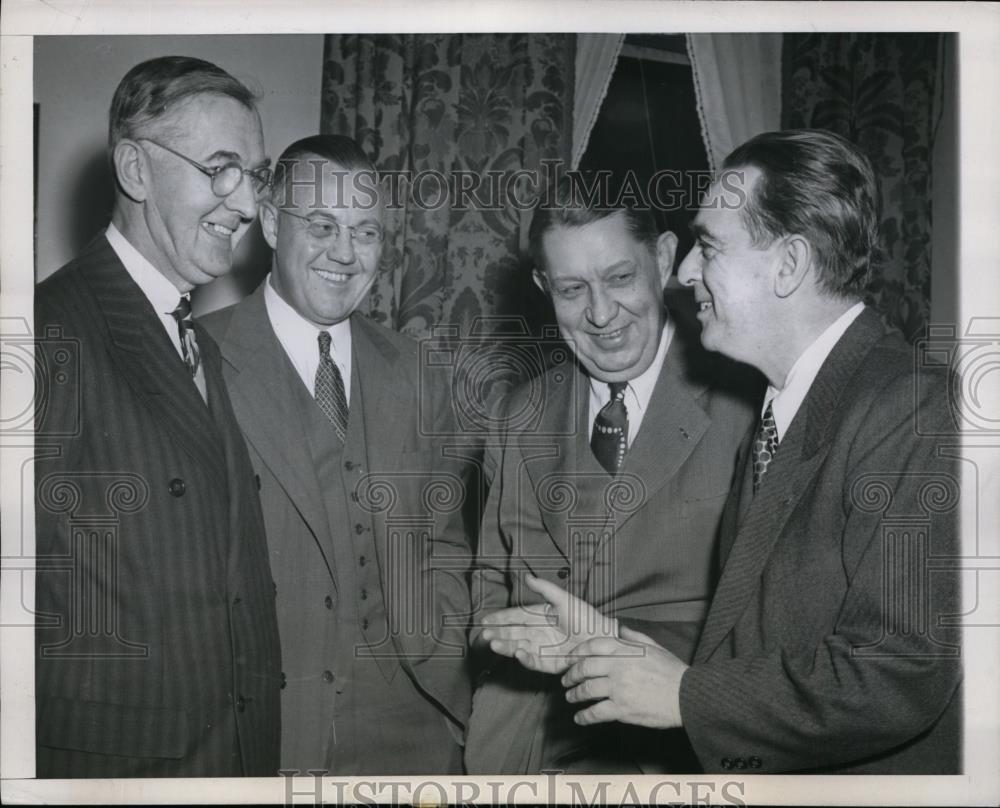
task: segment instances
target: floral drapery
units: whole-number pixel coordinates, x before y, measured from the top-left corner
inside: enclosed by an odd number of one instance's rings
[[[879,260],[876,274],[868,290],[873,303],[880,309],[886,322],[900,329],[911,341],[921,334],[929,317],[931,289],[932,178],[931,173],[933,142],[938,117],[936,99],[940,89],[940,33],[804,34],[785,34],[783,74],[783,126],[788,127],[812,127],[833,130],[860,146],[872,160],[882,185],[883,211]]]
[[[325,45],[320,131],[352,136],[361,144],[397,194],[386,213],[387,236],[381,273],[368,302],[372,319],[414,336],[427,336],[438,324],[449,324],[463,337],[483,315],[532,316],[526,308],[539,303],[528,293],[531,281],[518,258],[531,212],[523,203],[543,171],[543,160],[570,160],[575,37],[563,34],[425,34],[417,35],[327,35]]]

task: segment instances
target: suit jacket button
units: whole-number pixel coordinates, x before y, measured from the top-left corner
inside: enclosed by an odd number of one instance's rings
[[[168,489],[171,495],[178,498],[184,495],[186,491],[186,484],[181,478],[174,478],[169,482]]]
[[[260,491],[261,489],[261,480],[259,475],[255,473],[255,479],[257,490]]]
[[[362,621],[362,626],[363,630],[367,630],[369,626],[369,622],[368,618],[363,618]]]
[[[357,492],[356,491],[352,491],[350,495],[350,499],[355,503],[359,503],[359,496]]]
[[[344,468],[348,471],[352,471],[355,467],[355,465],[353,461],[347,460],[344,464]]]
[[[557,576],[561,579],[565,579],[569,577],[570,572],[568,568],[564,567],[557,570]]]
[[[762,767],[762,762],[760,758],[756,756],[753,756],[748,759],[749,768],[758,769]]]
[[[329,670],[325,670],[322,675],[324,681],[328,683],[332,683],[335,678],[334,674]]]
[[[238,711],[242,713],[245,712],[246,706],[246,700],[241,694],[236,701],[236,706]]]
[[[331,596],[327,595],[324,599],[324,604],[327,609],[332,611],[333,605],[333,600]]]
[[[285,689],[287,684],[287,678],[285,672],[281,672],[281,680],[280,687],[281,689]]]
[[[738,769],[745,769],[747,766],[746,760],[741,757],[735,758],[735,767]]]
[[[727,770],[731,770],[733,767],[733,761],[728,758],[723,758],[720,762],[723,769]]]
[[[360,523],[356,523],[355,528],[355,532],[359,535],[364,532],[364,526]]]
[[[359,563],[362,567],[366,565],[367,561],[366,557],[362,554],[359,559]]]

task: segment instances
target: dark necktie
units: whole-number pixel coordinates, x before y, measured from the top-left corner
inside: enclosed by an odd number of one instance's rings
[[[778,440],[776,426],[773,415],[771,402],[769,402],[761,420],[753,448],[753,491],[755,495],[762,479],[778,448]]]
[[[596,458],[609,474],[615,475],[621,467],[627,449],[628,431],[628,415],[624,400],[624,394],[627,386],[626,382],[609,383],[611,395],[610,401],[600,410],[595,419],[591,439],[591,448]]]
[[[182,296],[178,305],[171,313],[177,324],[182,358],[204,399],[206,395],[204,376],[201,370],[201,359],[195,336],[191,314],[191,305],[188,296]]]
[[[348,417],[348,406],[343,379],[337,366],[333,361],[330,354],[332,339],[327,331],[319,331],[318,338],[320,359],[315,378],[315,400],[330,421],[341,441],[345,440]]]

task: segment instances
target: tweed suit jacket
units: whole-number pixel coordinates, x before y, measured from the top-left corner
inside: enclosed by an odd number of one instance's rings
[[[101,234],[78,257],[35,288],[38,374],[43,379],[36,422],[36,526],[37,530],[36,625],[37,772],[40,777],[274,776],[278,768],[280,659],[273,588],[252,468],[225,390],[218,349],[207,333],[196,325],[208,394],[207,406],[149,302]]]
[[[487,448],[486,470],[495,470],[484,518],[476,570],[471,581],[476,616],[509,606],[538,604],[539,597],[523,586],[523,572],[530,572],[569,591],[630,626],[645,632],[686,660],[691,658],[714,583],[716,539],[723,508],[735,475],[737,451],[752,422],[760,388],[759,378],[744,367],[702,350],[687,296],[670,294],[666,306],[676,328],[642,422],[617,477],[613,479],[597,463],[590,449],[589,378],[574,365],[560,366],[514,392],[505,404],[506,431],[493,438]],[[535,692],[550,692],[564,702],[556,676],[530,674],[494,656],[475,696],[466,760],[471,773],[516,773],[559,762],[527,748],[538,721],[530,717]]]
[[[948,380],[945,368],[914,368],[914,350],[896,335],[884,334],[877,314],[868,308],[856,319],[829,355],[777,449],[755,497],[752,492],[750,463],[727,506],[721,536],[724,566],[693,664],[682,677],[681,719],[699,759],[707,771],[742,769],[752,772],[812,771],[899,774],[958,773],[961,754],[960,658],[954,617],[960,610],[957,572],[948,565],[959,554],[956,509],[959,493],[955,461],[957,429],[948,407]]]
[[[431,625],[390,626],[391,644],[381,650],[394,656],[422,695],[454,729],[456,742],[461,738],[470,710],[471,690],[466,647],[470,608],[467,576],[472,556],[461,515],[465,481],[464,467],[446,457],[441,448],[453,426],[449,387],[421,371],[416,342],[357,313],[351,315],[352,367],[351,418],[363,418],[366,456],[354,468],[358,483],[353,494],[372,499],[368,506],[378,547],[383,547],[398,518],[434,517],[434,530],[430,543],[413,543],[409,553],[380,552],[377,560],[384,599],[393,614],[409,616],[426,613],[429,602]],[[300,671],[317,671],[326,667],[321,630],[309,622],[318,604],[306,601],[321,585],[336,588],[336,569],[329,542],[344,540],[332,534],[306,433],[291,415],[299,408],[293,388],[302,384],[270,324],[262,285],[238,304],[201,319],[218,338],[223,357],[225,379],[259,479],[271,554],[301,553],[312,585],[279,582],[279,618],[283,647],[297,649],[297,657],[288,663]],[[323,726],[324,736],[332,721],[332,701],[321,681],[310,707],[285,707],[288,727]]]

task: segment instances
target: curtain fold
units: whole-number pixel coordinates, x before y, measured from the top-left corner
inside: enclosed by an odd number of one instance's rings
[[[699,118],[710,169],[716,171],[728,153],[754,135],[779,128],[781,117],[781,67],[782,35],[770,33],[740,33],[736,34],[686,34],[686,40],[693,73]]]
[[[572,169],[577,169],[588,144],[589,137],[605,97],[620,54],[626,34],[576,34],[575,85],[573,115],[572,150]]]

